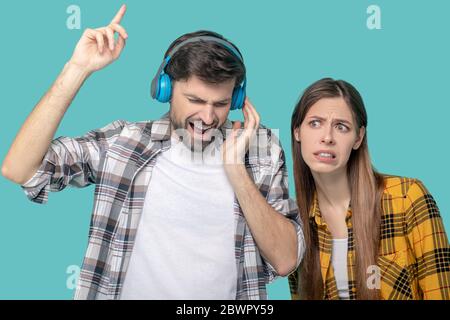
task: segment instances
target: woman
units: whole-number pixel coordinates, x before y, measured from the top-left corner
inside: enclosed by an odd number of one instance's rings
[[[294,110],[291,123],[292,145],[296,193],[304,229],[306,252],[303,260],[297,271],[289,276],[292,299],[450,299],[450,247],[436,203],[423,184],[417,179],[383,175],[374,170],[369,156],[366,131],[367,125],[367,116],[363,101],[357,90],[346,81],[324,78],[308,87]]]

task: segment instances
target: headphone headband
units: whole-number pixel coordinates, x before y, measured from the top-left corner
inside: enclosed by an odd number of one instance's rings
[[[167,55],[167,57],[171,57],[183,46],[188,43],[197,42],[200,40],[215,42],[220,44],[230,51],[243,63],[243,58],[241,54],[237,51],[231,43],[223,39],[218,38],[213,36],[196,36],[183,41],[174,47]]]
[[[228,50],[244,64],[243,57],[233,45],[229,41],[213,36],[196,36],[183,41],[170,50],[164,59],[151,83],[151,96],[161,102],[169,102],[172,92],[172,85],[170,77],[165,73],[165,69],[172,57],[181,47],[188,43],[202,41],[209,41],[218,43]],[[245,76],[243,80],[233,91],[231,106],[231,110],[239,109],[243,106],[246,94],[246,79]]]

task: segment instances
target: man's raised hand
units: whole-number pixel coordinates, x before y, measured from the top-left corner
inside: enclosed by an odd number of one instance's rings
[[[125,45],[128,35],[126,31],[120,23],[126,11],[126,6],[123,4],[115,16],[107,26],[94,29],[87,28],[76,46],[72,56],[70,62],[77,66],[82,68],[86,73],[91,73],[101,69],[108,65],[119,57]],[[119,36],[117,42],[115,42],[114,35],[116,31]]]

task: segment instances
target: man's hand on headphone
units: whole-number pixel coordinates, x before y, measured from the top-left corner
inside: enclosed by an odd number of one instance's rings
[[[249,150],[250,144],[258,142],[255,140],[260,124],[260,116],[253,105],[247,97],[246,98],[242,110],[244,117],[244,127],[242,130],[242,123],[238,121],[233,122],[232,131],[221,146],[222,153],[222,157],[226,174],[230,177],[234,172],[238,173],[235,169],[239,167],[243,167],[245,162],[245,153]]]
[[[108,65],[119,57],[125,45],[126,40],[128,37],[126,30],[120,25],[121,20],[126,12],[126,6],[122,5],[116,15],[111,21],[109,25],[95,29],[86,29],[81,38],[76,46],[72,56],[70,62],[84,69],[85,72],[91,73],[101,69]],[[115,42],[114,35],[116,31],[119,36],[117,42]]]

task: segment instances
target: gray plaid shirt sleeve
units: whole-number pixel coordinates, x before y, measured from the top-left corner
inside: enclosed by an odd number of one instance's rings
[[[64,136],[56,138],[52,141],[46,154],[45,155],[41,164],[34,176],[21,186],[28,199],[34,202],[44,204],[48,201],[48,194],[50,191],[55,192],[63,190],[68,185],[79,188],[87,186],[96,182],[97,173],[101,158],[105,150],[117,139],[127,122],[121,120],[117,120],[107,125],[100,129],[92,130],[82,136],[73,138]]]
[[[279,153],[279,158],[275,167],[274,165],[274,174],[273,174],[268,192],[267,199],[268,203],[277,211],[285,216],[294,226],[296,230],[298,247],[297,254],[297,260],[296,267],[291,272],[291,273],[295,271],[299,265],[303,257],[305,249],[305,244],[302,225],[296,201],[289,197],[288,180],[288,175],[285,160],[285,154],[280,144]],[[270,283],[279,277],[279,276],[273,266],[263,258],[266,277],[266,283]]]

